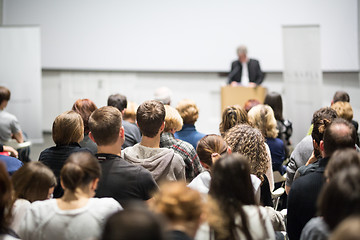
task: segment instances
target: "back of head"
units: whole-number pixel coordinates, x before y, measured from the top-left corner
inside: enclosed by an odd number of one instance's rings
[[[276,120],[283,121],[283,107],[282,98],[280,94],[276,92],[271,92],[267,94],[264,101],[264,104],[268,105],[273,109],[275,118]]]
[[[249,99],[249,100],[245,102],[244,107],[245,111],[248,112],[250,111],[250,109],[259,104],[261,103],[257,100],[255,99]]]
[[[231,148],[233,152],[236,152],[245,155],[248,159],[250,163],[251,173],[256,175],[259,179],[264,180],[263,174],[265,174],[268,167],[269,157],[266,150],[264,138],[259,130],[245,124],[241,124],[234,127],[227,132],[224,139],[228,144]]]
[[[248,163],[248,159],[243,155],[235,153],[233,154],[225,155],[215,162],[212,169],[212,177],[209,191],[209,195],[213,198],[218,200],[221,204],[234,204],[251,205],[255,204],[252,182],[250,176],[250,167]]]
[[[108,97],[107,105],[115,107],[121,112],[127,107],[127,100],[126,96],[119,94],[113,94]]]
[[[335,119],[334,119],[330,126],[325,129],[324,136],[324,146],[325,156],[329,157],[333,154],[332,153],[339,149],[352,148],[356,147],[355,146],[356,140],[356,131],[353,125],[347,121],[343,119],[339,118]]]
[[[0,86],[0,104],[4,101],[9,101],[10,99],[11,94],[9,89],[3,86]]]
[[[163,225],[162,221],[155,214],[144,208],[137,208],[129,207],[121,211],[120,211],[112,215],[106,222],[102,236],[101,240],[165,240]]]
[[[324,174],[327,179],[331,179],[339,172],[344,169],[349,168],[359,168],[360,170],[360,153],[358,153],[355,149],[351,148],[346,148],[348,149],[343,149],[337,150],[333,153],[326,167]]]
[[[212,156],[213,153],[217,153],[217,154],[221,155],[227,152],[228,148],[228,145],[221,136],[213,134],[209,135],[207,135],[201,139],[199,141],[197,146],[196,151],[201,162],[205,164],[210,167],[213,165]]]
[[[226,131],[238,124],[249,124],[248,116],[247,113],[241,106],[237,105],[232,105],[234,106],[229,106],[224,109],[222,116],[222,121],[219,126],[219,130],[222,136],[224,137]]]
[[[67,189],[73,192],[78,188],[82,188],[88,185],[91,181],[95,179],[100,178],[101,174],[101,170],[100,166],[96,157],[89,152],[76,152],[72,153],[66,161],[62,169],[60,174],[62,183],[65,189]]]
[[[93,137],[94,137],[95,141],[98,146],[110,145],[116,142],[119,136],[120,129],[122,125],[122,119],[121,112],[117,108],[109,106],[104,106],[94,111],[89,118],[89,128]]]
[[[89,130],[88,123],[89,118],[92,112],[96,110],[97,108],[97,107],[93,101],[89,99],[78,99],[74,104],[72,108],[72,110],[78,113],[82,117],[84,125],[84,133],[87,134],[88,134]]]
[[[166,115],[164,106],[161,102],[153,100],[149,100],[151,101],[146,101],[139,106],[137,112],[136,116],[138,125],[142,134],[147,137],[153,138],[154,137],[159,133],[160,128],[162,125],[165,119],[165,115]]]
[[[12,217],[12,186],[9,175],[3,162],[0,162],[0,232],[1,232],[7,229],[10,224]]]
[[[172,92],[169,88],[165,87],[159,87],[161,88],[157,88],[154,93],[154,100],[158,101],[164,104],[165,105],[170,105],[171,102]]]
[[[48,198],[49,189],[57,185],[56,178],[52,170],[40,162],[31,162],[27,163],[14,173],[11,179],[14,189],[15,193],[15,197],[25,199],[31,202],[39,200],[44,200]]]
[[[338,225],[331,235],[329,239],[330,240],[356,240],[360,239],[360,227],[359,229],[360,223],[360,216],[354,216],[347,218]]]
[[[343,220],[347,217],[354,215],[360,215],[360,169],[355,167],[344,169],[339,172],[325,185],[320,194],[318,204],[320,212],[331,231]]]
[[[274,113],[270,106],[261,104],[259,104],[251,109],[248,113],[249,121],[252,125],[261,131],[264,137],[272,138],[276,138],[278,133],[276,120],[274,116]]]
[[[160,190],[155,194],[151,203],[151,208],[156,212],[162,215],[171,223],[185,224],[194,223],[198,223],[199,220],[202,213],[202,199],[199,192],[195,190],[188,188],[184,182],[168,182],[160,186]]]
[[[338,91],[336,92],[335,93],[333,99],[333,103],[335,103],[339,101],[348,102],[350,102],[350,99],[349,94],[343,91]]]
[[[198,118],[199,114],[199,110],[196,104],[193,100],[187,99],[183,99],[185,100],[180,101],[177,106],[176,108],[180,114],[183,120],[184,125],[185,124],[189,124],[194,125]]]
[[[313,118],[312,122],[313,126],[312,134],[311,134],[314,141],[319,145],[321,140],[323,140],[323,137],[325,130],[337,116],[336,112],[331,108],[327,107],[325,107],[318,110],[313,114]]]
[[[165,117],[165,125],[164,132],[169,132],[172,130],[178,131],[181,130],[183,123],[183,121],[178,111],[174,108],[169,105],[165,105],[166,116]]]
[[[70,110],[72,111],[67,111],[63,113],[56,117],[53,123],[52,130],[52,138],[56,145],[67,145],[71,143],[76,143],[80,142],[83,138],[84,134],[84,127],[82,118],[79,114],[74,111]]]
[[[347,102],[339,101],[335,103],[330,107],[335,110],[338,116],[339,117],[344,119],[350,122],[353,118],[353,111],[351,106],[349,102]]]
[[[123,115],[123,120],[129,120],[131,122],[135,123],[136,119],[136,113],[138,106],[135,102],[133,102],[129,101]]]

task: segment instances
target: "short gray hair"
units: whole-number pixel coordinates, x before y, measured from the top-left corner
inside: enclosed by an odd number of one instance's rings
[[[247,47],[244,45],[242,45],[237,48],[237,53],[238,55],[243,54],[247,55]]]

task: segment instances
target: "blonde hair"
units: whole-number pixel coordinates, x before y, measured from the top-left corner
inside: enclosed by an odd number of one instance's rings
[[[174,130],[177,131],[181,130],[183,123],[183,121],[178,111],[174,108],[168,105],[164,105],[166,113],[165,118],[165,125],[164,132],[168,132],[172,130],[172,129],[176,129]]]
[[[135,102],[128,101],[127,106],[125,110],[124,109],[123,119],[125,120],[129,120],[134,123],[136,122],[136,113],[138,106]]]
[[[248,111],[248,116],[249,120],[252,125],[260,130],[264,137],[272,138],[276,138],[278,134],[277,125],[276,118],[275,120],[274,113],[271,107],[267,105],[260,104],[256,106],[255,106]]]
[[[351,106],[349,102],[337,101],[339,102],[336,102],[330,107],[335,110],[338,116],[350,122],[353,118],[353,111]]]
[[[178,111],[183,120],[183,123],[186,124],[195,124],[196,120],[197,121],[199,114],[199,110],[197,106],[193,100],[187,99],[183,99],[185,100],[180,101],[177,106],[176,108]]]
[[[247,113],[241,106],[237,105],[232,105],[234,106],[229,106],[224,109],[222,116],[222,121],[219,126],[219,130],[221,134],[222,137],[224,137],[226,131],[238,124],[250,124],[249,122]]]
[[[172,223],[180,223],[197,222],[200,218],[203,211],[203,206],[202,199],[199,192],[195,190],[188,188],[184,182],[167,182],[161,186],[159,191],[154,195],[153,199],[154,200],[150,202],[150,206],[154,211],[163,215]]]
[[[67,111],[63,113],[56,117],[53,123],[52,132],[52,138],[56,145],[67,145],[71,143],[78,143],[83,139],[84,135],[84,126],[82,117],[77,113],[75,111],[71,110],[72,111]]]
[[[250,168],[250,172],[258,177],[262,182],[264,179],[263,175],[267,173],[266,172],[268,168],[268,164],[270,160],[266,150],[264,137],[259,130],[250,126],[246,124],[240,124],[230,129],[226,134],[224,139],[228,144],[231,148],[233,152],[236,152],[245,155],[249,160]]]

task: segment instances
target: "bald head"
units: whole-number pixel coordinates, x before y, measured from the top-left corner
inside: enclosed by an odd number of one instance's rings
[[[324,148],[325,156],[329,158],[332,154],[332,153],[339,149],[352,148],[356,147],[355,146],[356,138],[356,131],[353,125],[344,119],[338,118],[331,123],[329,127],[326,128],[324,135]]]

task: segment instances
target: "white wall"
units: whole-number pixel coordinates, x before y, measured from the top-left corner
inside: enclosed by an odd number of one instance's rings
[[[214,73],[147,73],[125,72],[95,72],[73,71],[49,71],[43,70],[43,110],[44,114],[43,119],[43,130],[47,131],[51,131],[52,122],[56,116],[62,112],[70,109],[75,101],[79,98],[90,98],[100,107],[106,105],[107,98],[110,94],[118,92],[127,96],[129,100],[139,103],[152,98],[154,90],[160,86],[168,86],[173,92],[173,104],[174,108],[180,99],[189,98],[195,100],[200,109],[200,115],[196,125],[198,130],[205,133],[218,133],[218,126],[221,120],[220,91],[221,86],[226,82],[226,78]],[[334,93],[338,90],[342,90],[346,91],[350,94],[352,106],[354,110],[354,120],[360,120],[360,89],[358,73],[323,73],[323,86],[318,90],[322,95],[322,106],[329,106]],[[263,84],[270,91],[276,91],[282,94],[286,99],[286,90],[283,83],[283,78],[281,73],[268,73],[266,79]],[[308,116],[304,116],[300,119],[294,119],[285,112],[284,116],[288,118],[295,123],[296,121],[306,122],[310,125],[312,115]],[[301,130],[297,135],[306,135]],[[295,133],[300,130],[294,129]],[[284,104],[286,109],[286,101]]]

